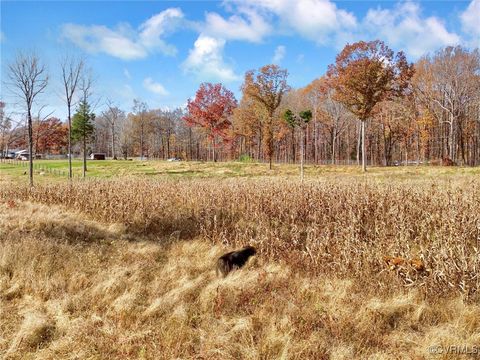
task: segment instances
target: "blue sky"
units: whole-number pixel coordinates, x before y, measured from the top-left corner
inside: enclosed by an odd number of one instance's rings
[[[480,0],[466,1],[386,1],[272,0],[230,0],[223,1],[2,1],[0,34],[2,87],[0,96],[10,105],[13,101],[6,82],[7,65],[19,50],[34,50],[48,66],[50,77],[49,88],[37,105],[47,104],[54,115],[64,119],[65,111],[61,96],[59,60],[66,53],[84,55],[95,77],[95,95],[98,101],[97,112],[109,99],[128,112],[135,98],[143,99],[152,108],[171,108],[184,105],[188,97],[193,97],[199,84],[205,81],[222,82],[240,98],[240,88],[245,71],[274,62],[289,70],[289,84],[300,88],[323,74],[346,43],[361,40],[382,39],[395,50],[404,50],[412,62],[422,55],[448,45],[460,44],[471,48],[480,46]]]

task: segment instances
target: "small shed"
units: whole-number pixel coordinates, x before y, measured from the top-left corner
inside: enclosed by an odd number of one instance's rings
[[[104,153],[93,153],[90,155],[90,159],[93,160],[106,160],[106,154]]]

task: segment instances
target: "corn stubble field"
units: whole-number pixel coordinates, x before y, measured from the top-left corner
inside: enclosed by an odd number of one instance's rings
[[[303,184],[292,178],[162,178],[130,177],[36,185],[31,191],[21,183],[0,189],[0,356],[9,359],[346,359],[450,359],[452,354],[429,354],[429,346],[480,345],[479,269],[480,265],[480,182],[477,175],[408,181],[391,178],[354,177],[347,175],[333,178],[312,177]],[[260,252],[244,268],[222,279],[215,276],[214,262],[222,253],[247,244],[255,245]]]

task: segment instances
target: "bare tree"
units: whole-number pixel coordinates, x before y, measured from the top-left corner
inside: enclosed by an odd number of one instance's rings
[[[140,159],[143,160],[144,154],[145,131],[146,122],[147,120],[147,115],[148,107],[146,103],[138,99],[134,99],[133,113],[135,114],[135,119],[140,129]]]
[[[327,88],[321,103],[322,117],[322,122],[329,134],[331,145],[331,163],[335,165],[336,157],[337,139],[346,128],[349,119],[353,118],[348,112],[348,110],[339,102],[334,100],[333,95],[333,90]]]
[[[129,154],[133,154],[134,142],[134,125],[132,117],[128,116],[128,117],[124,118],[122,122],[119,125],[119,145],[123,158],[127,161]]]
[[[124,120],[126,114],[120,109],[114,105],[112,101],[108,100],[107,105],[108,109],[101,114],[106,121],[108,126],[111,133],[111,145],[112,157],[115,161],[117,159],[116,150],[116,143],[115,141],[118,136],[118,132],[119,122]]]
[[[321,99],[324,93],[323,89],[324,85],[324,80],[320,78],[313,81],[303,89],[303,95],[308,105],[312,110],[313,120],[313,152],[314,162],[317,163],[319,155],[319,134],[320,126],[319,122],[321,110]]]
[[[32,115],[32,110],[36,97],[44,91],[48,83],[48,77],[46,69],[36,54],[32,53],[28,54],[18,53],[14,61],[9,66],[9,75],[12,91],[24,101],[25,109],[27,114],[29,153],[29,178],[30,186],[33,186],[33,138]]]
[[[72,148],[71,139],[72,135],[71,131],[71,108],[73,103],[73,99],[78,86],[79,81],[84,67],[84,63],[83,59],[81,59],[70,57],[66,57],[61,61],[62,75],[62,79],[64,87],[65,93],[65,100],[67,104],[68,116],[68,158],[69,168],[68,175],[71,180],[72,176]]]
[[[471,51],[460,46],[455,47],[447,47],[438,51],[432,56],[426,56],[417,63],[418,73],[415,89],[420,98],[433,112],[439,121],[448,125],[448,133],[447,152],[449,158],[454,162],[458,161],[457,147],[463,148],[463,138],[462,125],[469,108],[475,101],[475,95],[480,91],[480,83],[477,75],[480,70],[480,53],[478,49]],[[461,158],[465,162],[464,150]]]
[[[154,133],[154,141],[157,145],[153,147],[156,149],[156,157],[167,159],[171,157],[172,149],[172,135],[176,135],[176,126],[182,121],[183,113],[181,109],[178,108],[173,110],[164,110],[160,109],[152,110],[154,116],[152,120],[152,130]],[[185,134],[187,138],[191,134]]]
[[[81,105],[81,109],[84,113],[82,115],[84,119],[90,118],[89,109],[90,109],[89,105],[89,100],[92,96],[92,92],[93,80],[92,75],[89,71],[89,73],[83,73],[79,81],[79,90],[81,94]],[[84,133],[82,137],[83,143],[83,170],[82,175],[84,178],[86,177],[87,167],[87,135]]]

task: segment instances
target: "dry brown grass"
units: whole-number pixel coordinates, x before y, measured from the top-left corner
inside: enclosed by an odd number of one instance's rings
[[[478,270],[480,266],[480,184],[474,177],[450,182],[437,183],[426,181],[412,185],[403,182],[379,183],[371,181],[316,181],[301,185],[290,180],[215,179],[195,180],[151,180],[132,179],[92,181],[39,186],[31,190],[21,187],[0,190],[0,197],[3,201],[26,200],[78,210],[91,219],[111,224],[117,223],[124,227],[124,236],[134,238],[141,236],[162,241],[167,237],[186,239],[201,237],[213,243],[236,247],[249,243],[258,246],[263,258],[276,261],[283,260],[297,271],[304,271],[311,275],[330,275],[371,279],[372,286],[383,287],[385,292],[399,285],[420,288],[427,296],[433,294],[458,293],[476,297],[480,281]],[[88,234],[96,225],[87,225],[83,228],[67,228],[58,224],[53,227],[55,237],[69,231],[68,239],[82,238],[92,242],[96,238]],[[383,259],[387,256],[409,259],[409,266],[400,266],[392,276]],[[412,261],[423,265],[423,271],[412,265]],[[39,226],[39,231],[47,231],[47,226]]]
[[[427,350],[430,345],[478,345],[480,341],[480,307],[478,303],[478,281],[480,229],[480,185],[475,178],[438,184],[430,181],[413,185],[402,183],[382,184],[362,181],[312,182],[303,186],[282,180],[186,180],[152,181],[132,180],[94,181],[40,186],[31,191],[21,187],[0,190],[0,357],[36,359],[80,358],[85,359],[181,359],[449,359],[452,354],[430,355]],[[256,245],[260,251],[244,268],[222,279],[215,277],[215,259],[225,251],[248,243]],[[385,255],[406,259],[391,271],[384,260]],[[428,271],[417,271],[414,260],[421,260]]]

